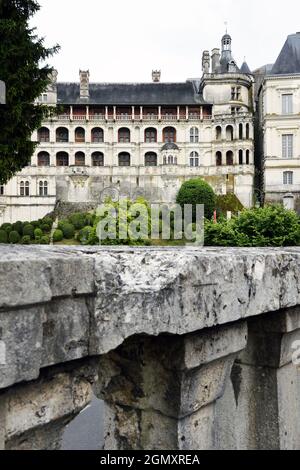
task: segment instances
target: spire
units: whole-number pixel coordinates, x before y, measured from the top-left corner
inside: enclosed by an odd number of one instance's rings
[[[240,71],[244,74],[250,74],[252,73],[246,61],[246,59],[244,56],[244,61],[240,69]]]

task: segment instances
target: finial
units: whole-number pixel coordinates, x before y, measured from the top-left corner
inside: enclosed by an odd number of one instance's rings
[[[228,23],[226,20],[224,23],[226,30],[226,34],[228,34]]]

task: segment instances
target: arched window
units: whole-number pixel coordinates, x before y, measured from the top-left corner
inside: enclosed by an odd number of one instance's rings
[[[233,159],[233,153],[232,151],[228,151],[226,154],[226,165],[228,166],[232,166],[234,164]]]
[[[46,181],[40,181],[39,184],[39,195],[42,196],[48,196],[48,182]]]
[[[148,143],[156,143],[157,141],[157,130],[154,128],[147,128],[145,131],[145,142]]]
[[[216,129],[216,140],[222,140],[222,130],[221,126],[217,126]]]
[[[176,129],[172,127],[165,127],[163,131],[163,142],[166,143],[172,143],[176,142]]]
[[[226,127],[226,140],[233,141],[234,137],[234,131],[232,126],[230,125]]]
[[[103,143],[104,141],[104,134],[103,129],[99,128],[93,128],[91,132],[91,139],[92,143]]]
[[[130,130],[127,128],[120,128],[118,132],[118,142],[121,143],[130,143]]]
[[[28,181],[21,181],[20,184],[20,196],[24,197],[25,196],[30,196],[30,185]]]
[[[216,166],[222,166],[222,154],[219,150],[217,153],[216,151]]]
[[[77,143],[81,143],[85,142],[85,130],[81,127],[79,127],[75,129],[75,142]]]
[[[246,150],[246,164],[249,165],[250,163],[250,151],[248,150]]]
[[[69,142],[69,132],[67,128],[61,127],[56,130],[56,142],[60,143],[64,143]]]
[[[126,152],[123,152],[119,154],[118,158],[118,162],[119,166],[122,166],[129,167],[131,163],[130,154]]]
[[[243,138],[243,125],[241,122],[239,125],[239,140],[242,140]]]
[[[149,152],[145,154],[145,166],[148,167],[152,167],[157,166],[157,154],[153,152]]]
[[[39,166],[50,166],[50,156],[48,152],[39,152],[37,158],[38,167]]]
[[[243,165],[243,150],[239,150],[239,165]]]
[[[199,154],[195,151],[190,154],[190,166],[193,167],[198,167],[199,165]]]
[[[76,152],[75,157],[75,166],[85,166],[85,154],[82,152]]]
[[[56,165],[59,166],[68,166],[69,164],[69,156],[67,152],[58,152],[56,156]]]
[[[166,160],[166,164],[171,165],[177,165],[177,157],[172,156],[174,155],[169,155]]]
[[[199,129],[195,127],[194,127],[190,129],[190,143],[198,143],[199,141]]]
[[[104,154],[101,152],[96,152],[92,153],[92,166],[96,167],[99,166],[104,166]]]
[[[42,143],[45,142],[49,142],[50,140],[50,132],[48,128],[44,127],[43,127],[38,130],[38,142]]]
[[[248,122],[246,125],[246,139],[249,140],[250,136],[250,126]]]

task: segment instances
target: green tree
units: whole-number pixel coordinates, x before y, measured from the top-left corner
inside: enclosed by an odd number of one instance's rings
[[[43,40],[36,35],[36,30],[29,27],[29,20],[40,8],[36,0],[0,0],[0,79],[6,83],[6,105],[0,107],[0,183],[4,184],[17,172],[27,165],[37,144],[31,141],[32,132],[40,126],[43,119],[50,111],[46,106],[34,104],[35,100],[44,92],[49,82],[52,69],[49,65],[40,66],[40,61],[44,62],[58,50],[58,46],[51,48],[46,48]]]
[[[204,204],[204,214],[207,219],[211,219],[214,211],[216,207],[216,196],[211,186],[205,181],[199,178],[186,181],[181,187],[177,196],[177,203],[184,207],[184,205],[193,205],[193,217],[194,223],[196,218],[196,205]]]

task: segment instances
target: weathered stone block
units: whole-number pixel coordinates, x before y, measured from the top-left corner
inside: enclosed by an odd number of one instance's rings
[[[88,356],[89,352],[89,335],[90,315],[87,304],[86,298],[71,299],[53,301],[45,306],[43,328],[43,344],[42,367],[58,364],[82,358]]]
[[[4,365],[0,365],[0,389],[22,381],[28,381],[36,379],[39,375],[42,358],[42,347],[43,331],[42,327],[43,311],[43,307],[39,306],[20,310],[0,312],[0,337],[5,346],[6,357]]]

